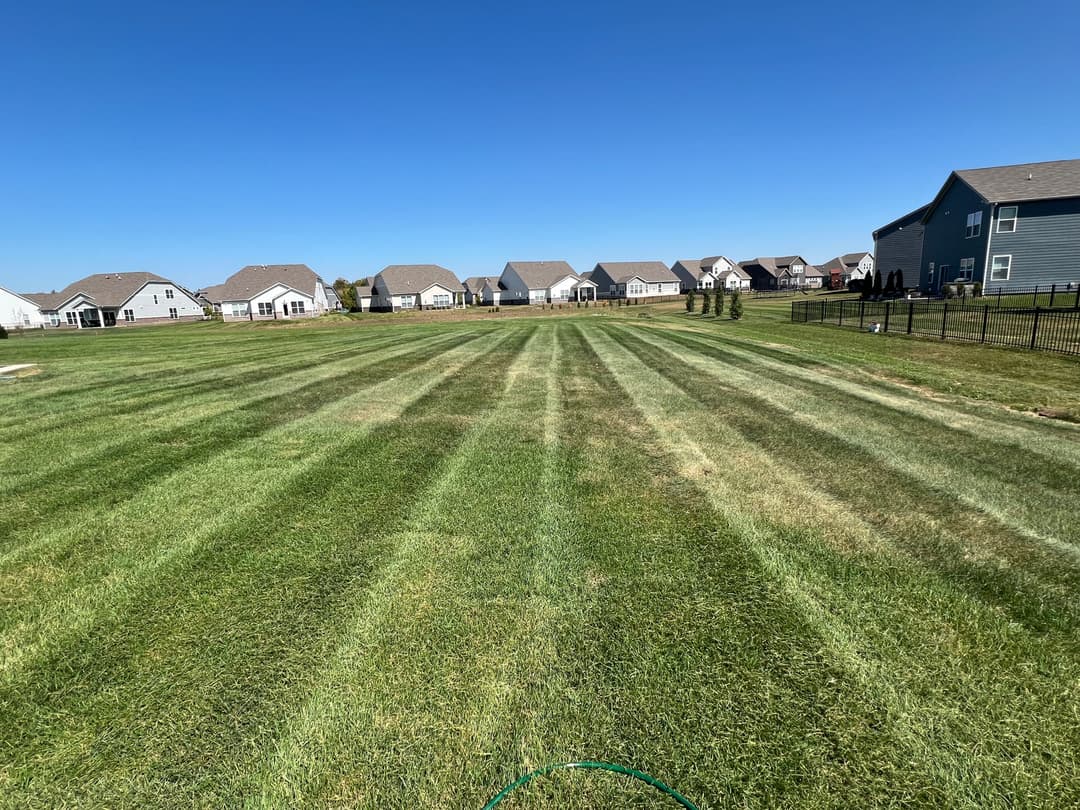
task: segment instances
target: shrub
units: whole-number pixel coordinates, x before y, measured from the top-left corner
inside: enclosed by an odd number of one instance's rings
[[[981,282],[975,282],[972,286],[972,295],[975,297],[980,297],[982,294],[983,287]]]
[[[880,298],[882,294],[882,280],[880,271],[875,271],[873,283],[872,292],[874,298]]]
[[[0,324],[0,339],[8,339],[9,336],[7,330]]]
[[[731,300],[729,308],[729,313],[732,320],[739,320],[742,316],[742,309],[741,292],[737,289],[732,292]]]
[[[905,289],[902,269],[897,269],[895,275],[895,287],[897,291],[901,294],[903,294]]]
[[[705,316],[709,315],[710,311],[710,297],[707,292],[702,295],[702,302],[701,315]]]
[[[695,293],[693,290],[689,290],[686,294],[686,309],[687,313],[691,313],[694,311],[695,303]]]
[[[714,303],[713,308],[715,317],[720,317],[723,315],[725,303],[724,298],[724,289],[722,285],[715,289],[714,296]]]
[[[884,292],[887,295],[892,295],[895,291],[895,272],[890,271],[885,285]]]
[[[586,299],[584,303],[584,307],[587,308],[589,308],[589,300]]]

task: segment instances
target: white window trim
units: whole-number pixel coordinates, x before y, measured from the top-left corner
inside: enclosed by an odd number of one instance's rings
[[[998,208],[998,219],[996,233],[1015,233],[1018,227],[1018,220],[1019,206],[1003,206]],[[1011,218],[1001,216],[1001,212],[1010,208],[1015,212]],[[1010,222],[1013,226],[1007,230],[1003,230],[1001,226],[1003,222]]]
[[[173,308],[169,308],[169,315],[170,319],[178,319],[179,317],[178,309],[175,307],[171,307]]]
[[[970,281],[972,280],[974,271],[974,257],[968,257],[961,260],[957,280]],[[966,267],[964,263],[968,263]]]
[[[991,262],[989,270],[989,280],[995,282],[1001,282],[1010,280],[1011,274],[1011,268],[1012,254],[998,254],[991,257]],[[1007,259],[1007,263],[1005,269],[1005,278],[994,278],[994,263],[999,259]]]
[[[274,313],[274,306],[273,302],[257,302],[257,309],[259,316],[272,316]]]

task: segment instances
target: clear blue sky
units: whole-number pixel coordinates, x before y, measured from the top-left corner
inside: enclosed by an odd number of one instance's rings
[[[722,253],[737,259],[799,252],[812,262],[872,246],[870,230],[930,199],[950,169],[1075,157],[1080,153],[1080,12],[1074,2],[741,3],[419,2],[31,2],[0,0],[0,285],[23,291],[58,288],[87,273],[143,269],[194,287],[217,282],[247,263],[306,262],[327,278],[367,276],[389,263],[438,262],[461,275],[497,274],[507,259],[566,259],[583,271],[599,260],[665,260]]]

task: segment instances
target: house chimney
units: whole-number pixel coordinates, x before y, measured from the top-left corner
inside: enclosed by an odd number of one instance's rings
[[[1033,176],[1029,171],[1027,179],[1028,181],[1032,180]]]

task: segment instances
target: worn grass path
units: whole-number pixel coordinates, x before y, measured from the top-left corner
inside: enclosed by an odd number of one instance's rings
[[[555,761],[604,758],[647,770],[706,807],[1080,807],[1080,428],[1017,412],[1028,395],[994,376],[992,358],[1013,356],[979,346],[933,346],[920,358],[906,342],[784,324],[764,307],[740,324],[633,310],[554,319],[274,329],[197,325],[8,341],[0,361],[33,349],[44,372],[0,389],[0,807],[477,807],[523,771]],[[670,807],[639,783],[607,774],[561,773],[514,794],[502,808]],[[1028,354],[1018,386],[1044,366],[1038,401],[1080,402],[1080,363]]]

